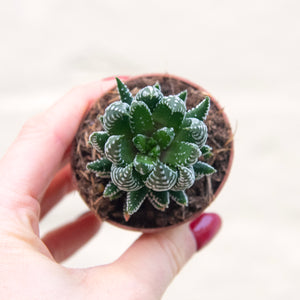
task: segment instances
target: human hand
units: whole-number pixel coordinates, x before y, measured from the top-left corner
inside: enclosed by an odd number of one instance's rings
[[[70,145],[84,115],[97,98],[115,85],[113,78],[108,78],[101,81],[73,89],[47,111],[30,120],[25,124],[16,140],[0,162],[0,299],[7,299],[133,299],[159,299],[171,281],[191,256],[214,236],[220,228],[221,221],[217,214],[204,214],[190,224],[185,224],[173,229],[168,229],[158,233],[142,234],[120,258],[112,264],[84,269],[70,269],[58,264],[71,255],[90,239],[99,230],[100,222],[92,212],[88,212],[73,222],[49,233],[42,239],[39,235],[39,222],[62,197],[73,189],[69,161]]]

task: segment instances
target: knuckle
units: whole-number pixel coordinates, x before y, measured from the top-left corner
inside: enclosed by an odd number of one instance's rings
[[[175,241],[174,241],[169,237],[165,235],[160,235],[157,237],[157,241],[165,256],[171,271],[173,277],[174,276],[178,274],[185,262],[185,256],[183,252],[182,248],[177,245]]]

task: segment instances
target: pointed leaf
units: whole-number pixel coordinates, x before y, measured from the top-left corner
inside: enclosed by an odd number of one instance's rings
[[[125,211],[130,215],[131,215],[138,211],[145,199],[148,192],[148,189],[145,187],[142,188],[136,191],[128,192],[127,195],[126,203],[126,207]]]
[[[183,206],[188,206],[188,198],[185,192],[183,191],[170,191],[170,196],[171,200],[175,201],[178,205]]]
[[[129,125],[129,106],[127,103],[123,103],[120,101],[116,101],[111,104],[105,109],[105,113],[103,117],[103,126],[106,131],[111,135],[119,134],[125,134],[130,135],[131,133]]]
[[[162,156],[162,161],[168,164],[173,166],[177,166],[181,165],[186,166],[193,165],[198,159],[201,154],[201,153],[197,145],[192,143],[184,142],[173,142],[166,152],[165,153],[163,158]]]
[[[137,134],[132,140],[132,141],[134,145],[140,152],[145,153],[149,151],[151,149],[157,144],[155,140],[146,136],[141,134]]]
[[[144,186],[139,174],[134,170],[133,169],[133,164],[130,164],[123,168],[124,167],[117,167],[113,165],[111,171],[111,177],[112,181],[120,190],[125,191],[134,191],[138,190]]]
[[[154,157],[152,158],[157,158],[159,157],[161,152],[160,150],[160,146],[158,145],[154,146],[148,153],[148,155]]]
[[[106,186],[103,193],[103,196],[106,197],[110,198],[110,200],[113,200],[119,198],[122,194],[122,192],[111,180]]]
[[[135,100],[144,102],[149,108],[152,113],[153,110],[159,101],[163,98],[163,94],[161,93],[160,89],[155,86],[146,86],[146,87],[140,90],[139,91],[135,97]]]
[[[130,124],[131,130],[134,135],[139,134],[148,134],[153,131],[154,127],[151,111],[145,103],[141,101],[133,101],[130,108]]]
[[[213,155],[212,151],[212,147],[208,146],[209,145],[206,145],[202,146],[200,150],[201,150],[203,157],[206,159],[210,158]]]
[[[128,139],[123,135],[113,135],[108,138],[104,148],[106,157],[114,164],[120,166],[121,166],[127,163],[127,164],[132,162],[134,158],[134,153],[132,145]]]
[[[178,133],[176,137],[176,141],[183,141],[187,142],[194,143],[200,148],[206,143],[207,139],[207,127],[204,122],[201,121],[195,118],[186,118],[183,123],[182,126],[183,127]]]
[[[186,102],[187,96],[187,90],[183,90],[185,91],[180,92],[177,96],[185,102]]]
[[[159,83],[160,82],[156,82],[153,87],[154,87],[159,90],[161,91],[161,87]]]
[[[120,97],[121,101],[130,105],[133,100],[133,97],[127,86],[118,78],[116,78],[118,90]]]
[[[109,136],[107,133],[108,132],[101,131],[97,131],[99,132],[94,132],[90,135],[89,139],[89,143],[99,152],[101,156],[104,156],[104,147],[107,140]]]
[[[176,182],[177,178],[177,172],[173,170],[165,164],[158,162],[153,170],[147,178],[146,182],[145,180],[145,185],[150,189],[156,191],[166,191],[172,188]]]
[[[143,175],[145,175],[151,172],[154,168],[156,160],[153,158],[145,155],[137,154],[134,160],[134,166],[136,171]]]
[[[210,106],[210,99],[207,95],[205,98],[205,99],[194,108],[193,108],[186,113],[186,117],[192,118],[196,118],[200,120],[200,121],[204,121],[206,118],[208,114]]]
[[[172,188],[173,191],[183,191],[189,188],[194,184],[195,180],[195,176],[194,171],[192,167],[188,167],[180,166],[178,167],[179,171],[179,175],[176,183]]]
[[[214,168],[208,164],[200,161],[197,161],[193,166],[193,167],[195,174],[195,180],[197,180],[205,176],[206,175],[211,175],[218,171]]]
[[[167,191],[160,192],[150,191],[149,194],[149,199],[151,203],[154,207],[155,208],[161,211],[164,211],[169,205],[170,200],[169,196],[169,192]]]
[[[112,163],[107,159],[105,158],[101,158],[103,159],[96,160],[87,164],[86,168],[91,171],[97,174],[97,176],[104,178],[109,178],[110,176]]]
[[[169,197],[169,193],[170,192],[166,191],[161,192],[151,191],[151,196],[154,201],[155,202],[160,206],[167,208],[169,205],[170,200]]]
[[[175,136],[175,132],[173,128],[164,127],[164,128],[159,129],[153,134],[153,138],[157,141],[159,145],[163,150],[167,148],[172,142]]]
[[[172,95],[173,96],[168,96],[163,98],[157,105],[153,112],[153,121],[159,124],[163,127],[172,127],[175,129],[179,128],[185,115],[186,111],[186,107],[184,102],[178,96]]]

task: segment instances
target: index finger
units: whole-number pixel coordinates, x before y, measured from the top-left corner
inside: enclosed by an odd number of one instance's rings
[[[0,181],[0,185],[4,186],[12,191],[16,191],[20,195],[25,195],[35,199],[39,199],[49,184],[52,178],[59,168],[65,153],[72,141],[83,117],[92,104],[98,99],[107,91],[115,86],[115,80],[109,78],[108,80],[104,80],[76,88],[72,90],[63,97],[45,112],[30,120],[25,124],[21,132],[0,163],[0,172],[2,175]]]

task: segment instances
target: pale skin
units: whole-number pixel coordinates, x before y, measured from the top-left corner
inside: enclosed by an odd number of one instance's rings
[[[89,212],[70,223],[42,237],[39,234],[39,222],[55,205],[64,195],[73,189],[69,161],[69,153],[70,145],[82,118],[90,107],[102,94],[115,85],[115,80],[104,80],[74,88],[45,112],[26,122],[17,138],[0,162],[0,299],[7,299],[145,299],[159,299],[175,276],[196,251],[196,242],[188,224],[175,228],[152,234],[144,234],[116,261],[112,264],[83,269],[71,269],[59,264],[71,255],[89,240],[98,230],[101,224],[97,217]]]

